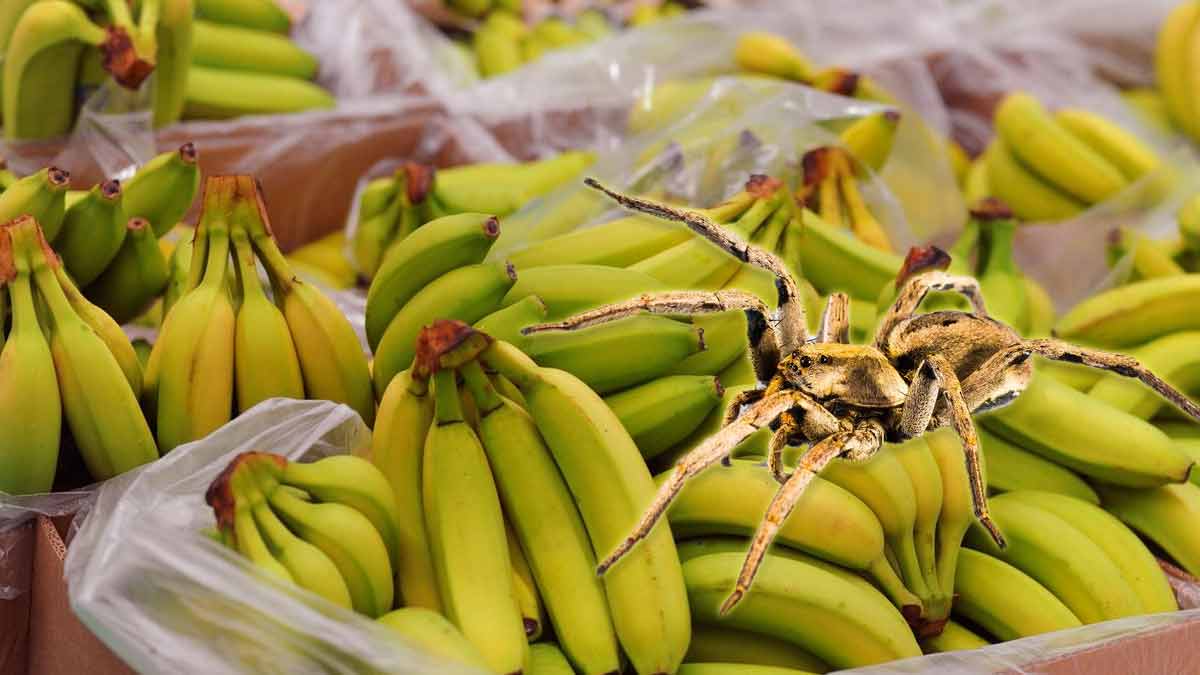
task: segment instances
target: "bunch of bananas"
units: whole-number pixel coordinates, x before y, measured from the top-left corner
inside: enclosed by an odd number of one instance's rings
[[[374,278],[392,245],[402,240],[426,222],[444,216],[467,212],[483,212],[503,217],[515,212],[531,201],[574,179],[596,160],[593,152],[571,151],[543,160],[518,164],[504,163],[480,163],[436,171],[430,166],[407,162],[391,175],[372,180],[366,184],[359,197],[356,229],[353,242],[354,256],[361,275],[369,280]]]
[[[49,245],[35,217],[22,215],[0,227],[0,492],[23,494],[49,491],[54,483],[60,448],[74,445],[92,477],[101,481],[158,458],[154,437],[138,405],[142,374],[134,349],[115,321],[82,295]]]
[[[1192,74],[1194,58],[1193,54],[1197,22],[1200,18],[1200,2],[1187,0],[1177,4],[1165,19],[1159,29],[1154,49],[1154,64],[1156,91],[1159,96],[1155,108],[1160,118],[1165,118],[1169,126],[1195,139],[1200,139],[1200,118],[1197,114],[1195,101],[1197,84]]]
[[[323,399],[343,403],[354,409],[369,424],[374,420],[374,401],[366,356],[346,316],[320,291],[296,277],[275,242],[256,180],[248,176],[219,176],[206,178],[201,216],[191,245],[179,246],[171,268],[167,308],[157,340],[148,359],[142,398],[163,450],[201,438],[229,421],[235,411],[244,411],[271,397]],[[259,261],[265,267],[271,291],[269,295],[259,274]]]
[[[1083,109],[1063,108],[1051,114],[1037,99],[1026,93],[1016,92],[1008,95],[994,112],[996,135],[972,170],[974,176],[968,179],[968,199],[994,195],[1009,204],[1020,219],[1027,221],[1055,221],[1071,218],[1093,205],[1111,199],[1145,177],[1159,174],[1142,183],[1140,198],[1151,204],[1165,192],[1167,176],[1159,172],[1163,163],[1155,151],[1135,136],[1103,116]]]
[[[315,241],[311,242],[291,251],[287,256],[288,261],[294,271],[307,281],[335,290],[346,290],[354,287],[357,282],[357,273],[346,252],[347,242],[344,230],[339,229]]]
[[[247,452],[239,455],[212,481],[205,498],[214,511],[220,541],[247,558],[265,574],[317,594],[328,601],[375,619],[388,613],[395,603],[395,574],[401,554],[398,506],[386,478],[370,461],[351,455],[335,455],[309,463],[292,462],[281,456],[262,452]]]
[[[755,31],[741,34],[738,39],[734,55],[737,68],[744,72],[797,82],[829,93],[886,103],[895,103],[894,97],[870,78],[859,73],[838,66],[819,68],[784,37],[772,33]]]

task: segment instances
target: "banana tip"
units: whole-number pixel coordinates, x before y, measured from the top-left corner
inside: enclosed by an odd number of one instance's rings
[[[149,221],[142,217],[133,217],[127,221],[127,229],[133,231],[140,231],[146,229],[150,225]]]
[[[100,193],[103,198],[110,200],[117,199],[121,194],[122,190],[120,181],[116,179],[109,179],[100,184]]]
[[[52,187],[65,187],[69,185],[70,179],[70,175],[69,171],[55,166],[50,166],[47,171],[47,177]]]
[[[783,185],[782,181],[767,175],[761,174],[752,174],[748,179],[745,185],[745,190],[749,193],[758,198],[767,198],[773,195]]]
[[[898,123],[902,116],[900,112],[896,110],[888,110],[883,113],[883,118],[892,123]]]
[[[499,236],[500,232],[500,226],[499,219],[495,216],[491,216],[486,219],[483,225],[483,231],[486,236],[493,239]]]
[[[971,216],[976,219],[984,221],[1001,220],[1013,218],[1013,213],[1010,207],[1003,201],[995,197],[986,197],[981,199],[972,206],[969,211]]]
[[[186,164],[195,164],[198,159],[198,152],[194,143],[189,141],[181,145],[178,150],[178,153],[182,161]]]

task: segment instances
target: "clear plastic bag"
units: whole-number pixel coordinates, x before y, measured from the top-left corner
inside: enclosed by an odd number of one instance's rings
[[[203,498],[207,486],[236,454],[249,450],[277,453],[295,459],[365,451],[369,445],[369,431],[350,408],[326,402],[273,399],[263,403],[206,438],[177,448],[160,460],[104,483],[68,549],[64,568],[72,607],[83,623],[133,668],[143,673],[231,673],[254,672],[291,673],[471,673],[471,669],[440,662],[404,644],[387,628],[290,585],[270,580],[240,556],[205,536],[203,530],[214,526],[213,514]]]

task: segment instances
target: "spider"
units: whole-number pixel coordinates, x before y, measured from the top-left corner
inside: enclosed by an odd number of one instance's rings
[[[766,386],[741,393],[726,411],[722,428],[681,459],[627,538],[599,563],[597,573],[602,575],[650,533],[688,480],[729,457],[733,448],[763,426],[773,429],[766,465],[781,486],[770,503],[750,545],[734,589],[721,606],[721,615],[730,612],[749,590],[768,548],[809,484],[835,457],[857,463],[870,459],[888,442],[902,441],[950,424],[961,438],[975,517],[999,547],[1007,547],[1003,536],[989,514],[978,439],[971,415],[1010,404],[1026,387],[1033,374],[1031,355],[1091,366],[1139,379],[1193,418],[1200,421],[1200,408],[1130,356],[1079,347],[1056,339],[1023,339],[1014,329],[988,316],[977,280],[941,271],[950,256],[935,247],[913,249],[900,273],[900,293],[879,324],[872,345],[849,345],[849,296],[831,293],[814,337],[808,337],[805,311],[794,280],[777,256],[730,236],[705,215],[614,192],[590,177],[584,181],[628,209],[681,223],[741,260],[775,274],[779,315],[769,320],[769,310],[757,296],[739,291],[682,291],[655,293],[593,309],[561,321],[528,327],[525,332],[578,329],[644,312],[675,315],[743,309],[749,320],[748,338],[756,376]],[[953,291],[968,299],[973,311],[915,312],[929,291]],[[789,475],[781,458],[786,446],[810,445]]]

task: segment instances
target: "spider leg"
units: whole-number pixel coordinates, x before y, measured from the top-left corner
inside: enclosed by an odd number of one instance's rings
[[[971,409],[963,395],[963,388],[949,363],[941,355],[930,355],[918,368],[902,410],[899,428],[901,434],[910,438],[923,434],[930,426],[940,424],[933,419],[939,393],[944,395],[949,407],[951,422],[962,443],[975,517],[1002,550],[1006,545],[1005,539],[988,512],[986,485],[983,476],[980,443],[971,415]]]
[[[1005,371],[1024,363],[1031,354],[1036,354],[1050,359],[1089,366],[1139,380],[1196,421],[1200,421],[1200,407],[1185,395],[1149,370],[1136,359],[1127,355],[1081,347],[1056,339],[1031,339],[1008,347],[994,354],[964,384],[969,399],[987,396],[975,382],[977,374],[981,385],[1001,382]]]
[[[913,276],[905,283],[896,299],[880,323],[875,336],[875,347],[883,349],[889,335],[898,324],[912,317],[923,300],[930,291],[951,291],[958,292],[969,300],[976,315],[988,316],[983,298],[977,280],[972,277],[951,275],[941,271],[931,271]]]
[[[799,425],[791,411],[782,414],[779,419],[780,424],[771,437],[767,459],[767,467],[776,481],[782,485],[787,483],[789,475],[785,473],[782,458],[784,449],[794,440],[799,430]]]
[[[816,476],[834,459],[843,454],[875,454],[883,445],[883,429],[877,422],[870,420],[862,423],[853,430],[838,432],[821,440],[802,456],[795,470],[772,499],[751,543],[734,589],[720,608],[720,615],[726,615],[742,599],[751,586],[763,559],[779,530],[792,512],[805,490]]]
[[[767,381],[773,376],[780,358],[781,339],[769,320],[770,311],[759,297],[747,292],[730,290],[714,291],[679,291],[645,294],[626,301],[601,306],[575,315],[561,321],[530,326],[523,329],[523,334],[547,331],[562,331],[577,330],[646,312],[654,314],[685,315],[713,313],[740,309],[746,313],[748,322],[748,338],[755,372],[760,381]]]
[[[793,389],[766,396],[740,415],[735,422],[724,427],[678,461],[670,478],[662,483],[653,501],[631,533],[607,556],[598,564],[597,573],[601,576],[640,541],[647,537],[689,479],[717,463],[734,449],[739,443],[759,429],[766,426],[807,396]]]
[[[792,352],[807,341],[807,323],[803,301],[785,264],[775,255],[732,236],[724,230],[722,226],[703,214],[692,210],[680,209],[654,201],[626,195],[613,191],[592,178],[586,178],[585,184],[606,194],[627,209],[682,223],[743,262],[759,267],[775,275],[780,315],[780,351],[785,354]]]
[[[820,343],[840,343],[845,344],[849,343],[850,317],[849,297],[845,293],[837,292],[830,295],[821,317],[816,341]]]

